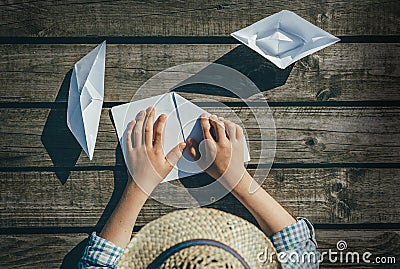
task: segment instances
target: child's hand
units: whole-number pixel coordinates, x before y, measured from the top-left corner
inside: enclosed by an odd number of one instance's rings
[[[136,183],[148,196],[158,184],[166,177],[173,167],[178,161],[182,155],[182,152],[186,145],[185,143],[180,143],[169,152],[165,158],[164,156],[163,145],[164,133],[164,129],[166,121],[166,114],[161,114],[154,124],[154,119],[155,109],[150,107],[145,111],[140,111],[136,119],[129,124],[127,131],[127,163],[128,169],[133,179]]]
[[[207,172],[211,176],[216,179],[221,179],[221,181],[227,188],[233,188],[240,180],[246,171],[244,167],[244,137],[242,128],[240,126],[220,117],[213,115],[209,118],[204,114],[200,117],[200,122],[203,132],[204,140],[199,143],[199,142],[191,138],[188,139],[190,153],[195,160],[197,160],[199,166]],[[211,127],[215,134],[215,139],[211,133]]]

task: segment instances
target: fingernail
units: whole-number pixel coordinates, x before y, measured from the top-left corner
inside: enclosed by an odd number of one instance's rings
[[[142,120],[143,119],[145,115],[145,111],[141,110],[137,115],[136,120]]]
[[[208,117],[208,114],[204,112],[204,113],[201,114],[201,117]]]
[[[149,113],[153,111],[154,107],[152,106],[151,106],[147,108],[147,112]]]
[[[213,120],[218,120],[218,117],[216,115],[212,115],[210,118]]]

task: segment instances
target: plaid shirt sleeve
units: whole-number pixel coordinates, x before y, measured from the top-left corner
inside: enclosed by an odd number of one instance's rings
[[[317,250],[317,244],[315,238],[315,232],[312,224],[306,218],[298,218],[296,223],[289,226],[271,236],[270,239],[277,251],[278,257],[282,264],[284,269],[305,268],[319,268],[320,253]]]
[[[119,247],[115,245],[111,242],[98,236],[93,232],[90,237],[88,243],[78,264],[78,268],[81,269],[88,268],[92,269],[99,268],[116,268],[124,249]]]

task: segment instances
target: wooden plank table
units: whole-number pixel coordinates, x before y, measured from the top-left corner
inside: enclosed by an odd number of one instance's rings
[[[2,268],[72,268],[79,256],[89,232],[102,226],[116,204],[126,180],[126,173],[116,135],[109,114],[111,106],[129,101],[140,86],[158,72],[179,64],[194,62],[214,62],[234,67],[247,75],[263,89],[273,88],[262,92],[270,105],[276,124],[277,146],[274,164],[263,186],[294,215],[307,217],[315,224],[320,250],[336,249],[336,241],[346,240],[350,251],[370,251],[375,256],[393,256],[400,262],[400,199],[397,188],[400,182],[400,94],[399,87],[400,5],[395,1],[258,1],[143,1],[40,1],[14,0],[0,2],[0,198],[0,264]],[[300,60],[281,77],[269,62],[229,37],[230,33],[283,9],[291,10],[320,27],[342,38],[341,42]],[[66,102],[68,94],[68,80],[73,64],[104,39],[108,40],[106,62],[105,97],[94,158],[91,162],[82,152],[66,126]],[[232,119],[232,112],[242,119],[248,135],[252,160],[248,168],[252,174],[258,160],[266,161],[268,156],[260,155],[260,133],[250,111],[241,100],[234,97],[213,95],[212,99],[222,102],[226,107],[217,107],[208,102],[201,104],[210,112]],[[146,223],[176,209],[150,199],[139,216],[135,233]],[[232,196],[228,196],[209,206],[232,212],[254,222],[249,213]],[[207,96],[197,91],[181,95],[191,100]],[[350,264],[326,264],[322,268],[355,267]],[[373,264],[359,264],[356,268],[372,268]],[[255,107],[258,113],[266,112],[266,106]],[[269,87],[271,76],[278,81]],[[256,104],[257,99],[250,97],[247,101]],[[163,81],[161,86],[169,86],[170,81]],[[396,268],[392,263],[384,268]]]

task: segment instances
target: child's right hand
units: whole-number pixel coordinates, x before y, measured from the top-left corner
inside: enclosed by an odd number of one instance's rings
[[[246,171],[244,164],[244,137],[242,128],[238,125],[230,121],[215,115],[209,117],[204,113],[200,118],[200,122],[203,132],[204,140],[200,141],[196,141],[192,138],[188,139],[190,153],[195,160],[197,160],[198,165],[209,174],[209,175],[218,180],[228,188],[234,188],[243,176]],[[215,136],[211,135],[211,129],[213,129]]]

